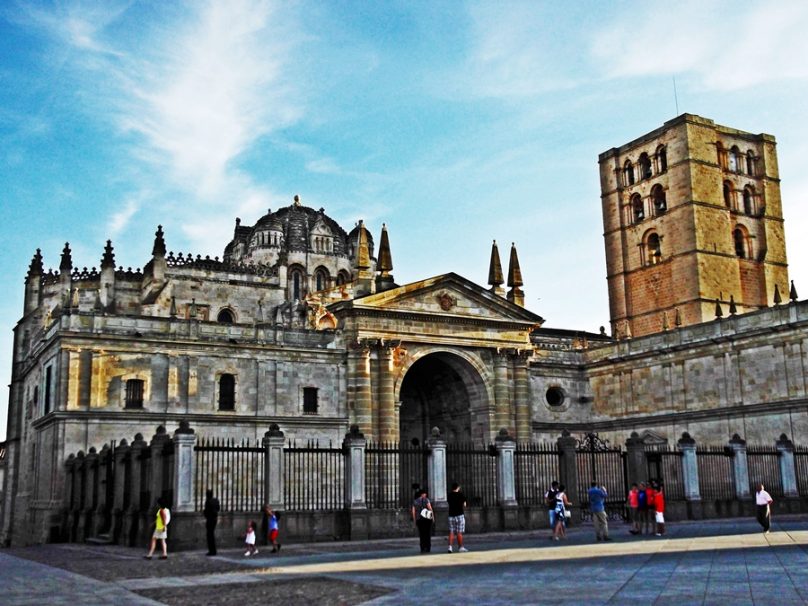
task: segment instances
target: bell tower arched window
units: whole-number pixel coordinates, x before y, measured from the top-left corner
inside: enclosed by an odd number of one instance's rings
[[[751,176],[755,176],[755,158],[754,154],[752,150],[748,150],[746,157],[747,174]]]
[[[624,183],[627,185],[632,185],[635,183],[634,170],[633,166],[630,160],[627,160],[624,165]]]
[[[656,152],[658,171],[659,173],[663,173],[667,171],[667,157],[666,148],[664,145],[658,147]]]
[[[724,202],[727,208],[732,208],[732,184],[728,181],[724,181],[723,186],[723,196]]]
[[[647,153],[642,153],[639,159],[640,175],[640,180],[650,179],[652,175],[652,164],[650,159]]]
[[[754,214],[754,191],[751,186],[746,186],[743,191],[743,203],[744,213],[748,215]]]
[[[730,150],[728,158],[728,171],[735,173],[740,173],[742,170],[742,166],[740,160],[740,151],[737,146],[733,146]]]
[[[654,207],[654,211],[657,216],[664,214],[667,209],[666,195],[662,186],[658,184],[651,189],[651,196]]]
[[[745,259],[750,258],[748,243],[748,240],[744,231],[744,230],[739,227],[733,231],[733,237],[736,256],[741,259]]]
[[[320,291],[328,288],[329,284],[329,275],[326,269],[321,267],[315,271],[314,276],[314,283],[315,291]]]
[[[652,232],[647,235],[645,248],[646,260],[646,265],[654,265],[662,261],[661,237],[655,232]]]
[[[302,300],[305,295],[305,273],[302,268],[298,266],[289,268],[288,275],[287,295],[290,301],[297,301]]]
[[[631,198],[631,205],[633,220],[636,223],[643,221],[645,217],[645,213],[643,200],[639,194],[634,194]]]

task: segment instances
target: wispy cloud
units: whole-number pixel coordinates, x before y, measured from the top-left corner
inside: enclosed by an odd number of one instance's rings
[[[678,4],[673,11],[669,3],[653,2],[639,6],[628,19],[625,13],[603,24],[593,36],[590,51],[599,72],[610,78],[694,73],[703,87],[716,90],[739,90],[774,80],[808,77],[808,64],[803,60],[808,53],[808,38],[804,33],[808,27],[808,5],[803,2],[758,3],[750,5],[734,3],[706,4],[692,1]]]
[[[108,222],[107,229],[111,236],[115,236],[123,231],[140,208],[141,202],[138,198],[130,197],[123,204],[123,208],[113,213]]]

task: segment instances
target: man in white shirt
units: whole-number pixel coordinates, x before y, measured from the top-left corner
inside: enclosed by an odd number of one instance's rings
[[[771,515],[770,506],[773,501],[768,492],[764,489],[764,485],[760,483],[757,488],[756,495],[757,520],[763,528],[764,534],[768,534],[770,531],[770,519]]]

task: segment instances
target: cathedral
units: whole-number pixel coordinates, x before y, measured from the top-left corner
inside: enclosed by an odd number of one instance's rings
[[[724,444],[736,432],[752,443],[771,443],[783,434],[793,437],[807,435],[808,302],[800,302],[788,277],[775,138],[725,127],[698,116],[684,113],[652,132],[599,155],[599,164],[611,330],[598,333],[543,328],[543,318],[525,307],[517,248],[510,247],[506,273],[494,242],[486,287],[451,272],[400,286],[393,278],[393,252],[385,225],[375,238],[361,221],[348,232],[321,209],[308,208],[299,197],[247,225],[238,220],[220,259],[169,252],[171,235],[158,226],[143,268],[116,268],[113,244],[107,240],[98,270],[75,266],[69,244],[62,249],[58,269],[47,269],[38,249],[26,276],[23,314],[15,327],[0,541],[36,534],[63,508],[64,464],[68,454],[187,420],[201,436],[260,438],[271,424],[280,425],[288,438],[340,440],[353,424],[371,441],[424,441],[436,426],[448,441],[488,442],[503,428],[519,442],[554,440],[561,432],[592,432],[620,444],[634,432],[650,444],[672,444],[685,431],[702,443]]]

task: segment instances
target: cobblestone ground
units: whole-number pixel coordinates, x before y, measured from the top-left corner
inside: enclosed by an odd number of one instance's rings
[[[221,550],[218,557],[208,558],[201,552],[171,553],[168,560],[143,560],[143,550],[113,546],[57,545],[0,550],[0,605],[45,604],[52,606],[75,606],[89,604],[184,605],[273,603],[310,605],[453,605],[463,601],[486,605],[541,604],[614,604],[641,603],[650,605],[743,604],[808,604],[808,516],[775,519],[771,535],[764,535],[753,520],[744,519],[672,524],[666,537],[631,537],[624,526],[612,526],[613,542],[595,543],[591,525],[571,529],[567,541],[549,542],[546,531],[467,535],[468,553],[446,553],[446,537],[434,537],[432,554],[418,555],[417,538],[359,542],[285,545],[281,555],[262,550],[256,557],[244,558],[240,549]]]

